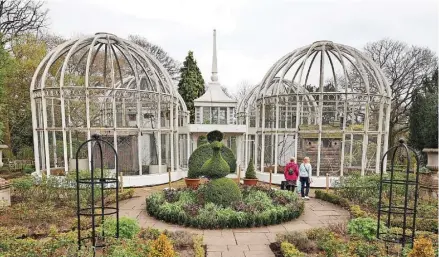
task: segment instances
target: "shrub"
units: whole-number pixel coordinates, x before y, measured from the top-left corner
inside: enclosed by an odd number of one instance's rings
[[[175,257],[176,255],[171,242],[165,234],[161,234],[157,239],[152,242],[151,247],[151,251],[148,256],[149,257]]]
[[[201,236],[194,236],[193,242],[194,254],[195,252],[195,257],[204,257],[205,255],[205,251],[203,245],[203,237]]]
[[[305,257],[305,254],[299,251],[293,244],[286,242],[282,242],[281,245],[281,251],[284,257]]]
[[[371,218],[357,218],[349,221],[348,226],[348,232],[350,235],[365,239],[371,241],[376,239],[377,227],[377,221]],[[379,229],[384,232],[387,229],[383,226]]]
[[[269,207],[273,206],[272,199],[265,193],[261,191],[252,191],[245,197],[243,201],[246,205],[251,206],[257,210],[257,211],[261,211]]]
[[[221,153],[220,151],[222,147],[222,143],[216,141],[210,144],[211,148],[212,146],[213,152],[212,157],[204,163],[200,170],[200,174],[212,179],[221,178],[227,176],[228,173],[230,173],[230,168],[227,162],[222,158]]]
[[[140,231],[140,227],[135,219],[130,218],[126,217],[120,217],[119,220],[119,238],[132,239]],[[105,220],[104,219],[103,229],[105,234],[108,235],[115,236],[116,234],[116,219],[114,218],[109,218]],[[98,230],[100,234],[103,228],[99,228]]]
[[[382,256],[386,256],[385,253],[384,245],[380,242],[370,242],[358,240],[350,240],[349,243],[348,250],[349,256],[367,257],[371,256],[375,256],[377,257]]]
[[[210,143],[207,141],[207,137],[203,135],[201,135],[198,139],[197,145],[198,147],[205,144]]]
[[[204,193],[206,201],[214,203],[220,206],[230,206],[231,203],[241,201],[242,199],[242,195],[240,190],[237,184],[232,180],[228,178],[219,178],[221,179],[216,179],[210,182],[205,189]]]
[[[209,132],[207,135],[207,139],[209,143],[211,143],[215,141],[221,142],[223,139],[223,133],[217,130],[216,130]]]
[[[276,241],[281,243],[286,242],[294,245],[298,249],[303,252],[312,252],[316,250],[317,248],[316,243],[308,238],[306,234],[304,232],[292,231],[294,232],[289,232],[281,234],[276,235]]]
[[[319,199],[339,205],[343,207],[348,208],[350,207],[350,205],[349,201],[335,194],[321,190],[316,190],[315,193],[316,198]]]
[[[211,148],[210,144],[203,144],[196,149],[191,155],[188,162],[188,178],[197,178],[201,176],[200,172],[201,168],[205,162],[211,158],[213,153],[213,149]],[[230,172],[235,172],[236,168],[236,157],[231,149],[223,145],[221,149],[221,154],[222,158],[226,161],[230,168]]]
[[[420,238],[414,240],[414,245],[413,249],[409,252],[408,257],[433,257],[435,256],[435,252],[431,240],[426,238]]]
[[[254,166],[253,159],[251,156],[245,175],[245,178],[248,179],[257,179]]]
[[[365,217],[367,217],[367,213],[365,211],[361,210],[360,206],[358,205],[352,205],[350,208],[350,212],[354,218]]]

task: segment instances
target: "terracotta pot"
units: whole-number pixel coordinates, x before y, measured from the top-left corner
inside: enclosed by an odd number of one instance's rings
[[[253,186],[257,184],[258,180],[259,179],[248,179],[244,178],[244,185],[248,185]]]
[[[186,185],[188,188],[197,189],[200,184],[200,178],[190,179],[192,178],[185,178],[185,181]]]

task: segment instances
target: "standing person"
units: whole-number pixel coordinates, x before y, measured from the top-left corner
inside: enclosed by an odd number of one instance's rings
[[[299,171],[298,166],[295,161],[295,159],[296,158],[292,157],[290,158],[290,162],[286,164],[284,172],[284,176],[286,181],[287,181],[287,187],[290,187],[290,189],[293,193],[295,191],[296,183],[297,185],[297,180],[299,175]]]
[[[312,172],[312,168],[309,162],[311,162],[310,161],[309,157],[305,157],[303,160],[303,163],[300,165],[299,172],[301,187],[301,195],[302,199],[309,199],[308,195],[309,193],[310,183]]]

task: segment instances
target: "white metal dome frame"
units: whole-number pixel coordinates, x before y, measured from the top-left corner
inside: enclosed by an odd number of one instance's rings
[[[74,159],[76,150],[72,140],[72,133],[80,134],[82,141],[89,140],[94,133],[103,134],[112,141],[114,147],[118,150],[118,143],[124,135],[134,137],[130,142],[132,147],[137,149],[137,156],[132,157],[133,169],[138,171],[138,175],[144,175],[141,168],[150,163],[145,163],[145,150],[151,152],[152,144],[156,147],[155,152],[159,173],[167,172],[162,168],[165,164],[174,172],[187,163],[187,159],[181,160],[181,150],[187,151],[188,147],[179,148],[180,143],[188,144],[188,139],[178,134],[178,127],[187,125],[189,116],[186,105],[177,91],[166,69],[151,55],[135,44],[108,33],[96,33],[95,35],[67,41],[54,49],[42,60],[34,74],[30,88],[34,144],[35,164],[36,170],[40,176],[43,170],[49,176],[52,169],[64,169],[65,173],[69,171],[69,160]],[[145,143],[144,134],[156,139],[148,147]],[[89,146],[86,155],[91,159],[91,146]]]
[[[307,153],[297,151],[303,137],[316,137],[317,157],[312,164],[316,171],[313,175],[320,175],[322,155],[322,139],[334,137],[341,142],[341,148],[339,152],[339,166],[333,168],[332,176],[343,176],[345,168],[358,169],[363,176],[366,170],[379,172],[379,160],[381,153],[387,151],[388,144],[391,96],[391,90],[382,71],[372,60],[354,48],[329,41],[318,41],[300,48],[284,56],[271,67],[259,85],[251,90],[245,98],[238,104],[238,115],[240,124],[247,124],[245,159],[246,166],[252,154],[256,166],[261,172],[266,166],[274,165],[274,172],[278,173],[278,167],[281,163],[279,152],[280,138],[286,135],[291,137],[292,146],[291,155],[281,157],[288,160],[291,156],[304,157]],[[311,69],[317,72],[314,80],[318,81],[314,86],[309,83]],[[292,113],[289,122],[292,126],[281,126],[288,118],[286,112]],[[361,142],[361,149],[358,149],[358,160],[354,160],[353,148],[358,148]],[[325,81],[325,74],[329,70],[330,82]],[[257,123],[250,126],[250,120],[254,116]],[[254,142],[249,140],[249,136],[254,136]],[[270,136],[275,139],[266,143]],[[367,148],[374,148],[372,143],[376,144],[375,150]],[[329,123],[338,125],[330,127]],[[249,154],[249,149],[253,149]],[[268,148],[270,152],[266,154]]]

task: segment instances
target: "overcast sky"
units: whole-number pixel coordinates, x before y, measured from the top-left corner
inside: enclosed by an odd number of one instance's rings
[[[68,38],[83,34],[93,34],[97,32],[109,32],[125,38],[131,34],[139,35],[160,46],[174,58],[182,62],[190,49],[193,51],[206,82],[210,80],[212,52],[212,29],[217,28],[218,64],[220,82],[233,92],[237,84],[244,80],[258,84],[273,63],[288,52],[318,40],[329,40],[362,49],[366,43],[386,38],[396,39],[411,44],[428,47],[437,52],[438,44],[438,0],[432,0],[214,0],[46,0],[50,19],[50,31]]]

